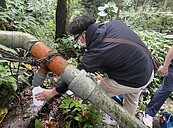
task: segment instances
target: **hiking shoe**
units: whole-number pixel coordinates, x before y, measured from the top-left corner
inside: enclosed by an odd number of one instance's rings
[[[137,119],[138,118],[142,123],[143,121],[144,114],[143,113],[145,112],[142,111],[141,112],[137,112],[135,115]]]
[[[144,124],[150,128],[154,127],[153,126],[153,117],[149,116],[151,115],[145,114],[144,113],[143,119],[142,119]]]

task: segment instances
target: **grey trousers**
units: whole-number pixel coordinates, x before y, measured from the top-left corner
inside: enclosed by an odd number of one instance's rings
[[[114,80],[109,78],[110,77],[106,77],[101,80],[98,81],[99,86],[103,89],[104,89],[107,95],[111,97],[117,95],[123,94],[124,96],[123,108],[127,110],[130,114],[134,115],[136,111],[138,104],[138,102],[140,94],[145,87],[146,89],[146,87],[152,80],[154,76],[154,71],[153,71],[151,76],[147,84],[139,88],[136,88],[128,87],[124,85],[119,84],[115,81]]]

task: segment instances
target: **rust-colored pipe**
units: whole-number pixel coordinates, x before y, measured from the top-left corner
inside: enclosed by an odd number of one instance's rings
[[[43,42],[39,42],[39,40],[34,36],[30,34],[21,32],[13,31],[0,31],[0,44],[14,49],[15,48],[22,48],[27,50],[31,52],[31,53],[35,58],[40,59],[45,56],[50,54],[53,53],[52,49],[51,49],[44,44]],[[53,56],[51,60],[53,61],[49,62],[48,62],[44,65],[46,66],[53,72],[57,74],[58,75],[62,72],[67,64],[68,64],[66,60],[60,56]],[[45,74],[48,72],[43,68],[45,67],[42,67],[38,70]]]
[[[50,62],[46,61],[44,65],[53,72],[58,75],[64,70],[68,63],[67,62],[63,57],[59,56],[54,56],[52,57]],[[38,59],[42,58],[48,55],[53,53],[52,49],[51,49],[45,45],[45,44],[41,42],[37,42],[36,44],[32,46],[31,50],[31,54]],[[44,73],[44,71],[45,70],[41,69],[41,72]]]

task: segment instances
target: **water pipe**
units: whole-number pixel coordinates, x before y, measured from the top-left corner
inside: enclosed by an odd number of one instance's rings
[[[35,81],[35,84],[41,84],[44,80],[46,76],[47,71],[46,71],[45,67],[49,69],[51,71],[58,75],[61,75],[63,80],[69,85],[68,88],[69,90],[73,91],[74,94],[78,96],[84,100],[88,100],[106,113],[118,122],[120,128],[146,128],[146,126],[140,121],[135,117],[130,115],[130,114],[119,105],[111,98],[106,95],[105,91],[100,88],[97,84],[97,83],[91,76],[91,75],[84,70],[79,70],[75,67],[67,63],[67,62],[62,56],[53,55],[50,60],[44,63],[34,77]],[[42,42],[39,42],[38,39],[31,35],[26,33],[18,32],[0,31],[0,44],[4,45],[11,48],[23,48],[30,51],[33,56],[38,59],[44,58],[46,56],[53,53],[53,51]],[[36,80],[39,79],[41,80]]]

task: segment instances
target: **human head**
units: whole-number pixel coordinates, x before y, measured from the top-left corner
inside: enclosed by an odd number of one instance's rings
[[[83,15],[82,15],[75,17],[71,23],[69,25],[69,33],[73,35],[74,35],[74,36],[76,39],[77,40],[84,44],[86,44],[86,36],[85,38],[86,34],[86,31],[90,25],[96,22],[96,20],[93,16],[85,14]]]

